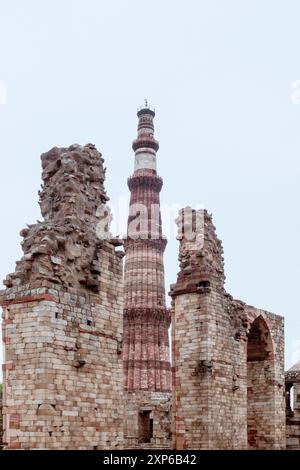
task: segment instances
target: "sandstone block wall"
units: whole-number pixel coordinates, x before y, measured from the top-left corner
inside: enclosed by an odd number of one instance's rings
[[[125,417],[124,440],[125,438],[124,446],[129,449],[140,448],[158,448],[165,449],[170,448],[172,443],[171,436],[171,393],[164,393],[144,391],[132,391],[130,392],[124,392],[124,409]]]
[[[300,450],[300,361],[294,365],[287,371],[285,375],[286,395],[286,439],[287,449],[294,450]]]
[[[101,155],[91,143],[84,147],[77,145],[62,149],[56,148],[42,155],[43,183],[39,199],[44,220],[28,226],[21,232],[24,255],[17,263],[15,272],[7,277],[5,283],[8,288],[0,293],[0,303],[3,309],[4,375],[3,415],[4,423],[4,444],[6,449],[120,449],[123,443],[122,358],[121,352],[123,300],[122,265],[123,252],[116,251],[121,242],[112,238],[109,232],[109,210],[106,204],[108,199],[103,186],[105,172]]]
[[[3,327],[3,336],[5,343],[5,361],[3,365],[4,386],[4,442],[7,449],[93,449],[122,448],[123,440],[122,426],[123,422],[121,341],[122,329],[120,312],[122,308],[121,293],[117,287],[115,295],[118,308],[107,295],[84,297],[58,290],[56,285],[51,288],[42,288],[17,291],[13,289],[5,292]]]
[[[300,448],[300,418],[294,417],[290,417],[287,419],[286,426],[286,446],[287,450],[299,450]]]
[[[265,311],[246,306],[245,310],[248,323],[246,332],[247,346],[246,356],[247,366],[247,411],[248,449],[284,449],[286,445],[285,432],[285,422],[284,418],[285,412],[284,367],[284,322],[283,318]]]
[[[5,449],[117,449],[124,448],[229,449],[285,449],[285,395],[283,361],[283,317],[254,308],[232,298],[224,289],[223,250],[210,217],[205,210],[202,214],[194,212],[191,221],[192,229],[199,215],[203,217],[203,223],[194,240],[187,239],[187,232],[183,230],[180,235],[180,270],[176,283],[172,287],[172,358],[173,390],[171,396],[169,375],[168,342],[169,310],[165,307],[164,296],[162,254],[165,246],[162,236],[131,256],[127,246],[127,268],[137,272],[127,279],[127,306],[123,305],[122,262],[123,252],[117,250],[123,242],[112,237],[109,231],[110,216],[104,185],[105,171],[102,157],[92,144],[83,147],[76,145],[62,149],[56,148],[42,155],[43,183],[40,193],[40,205],[44,219],[21,230],[23,256],[5,282],[7,289],[0,292],[0,303],[3,309],[3,335],[4,353],[3,376],[3,441]],[[296,412],[287,419],[288,448],[299,448],[299,422]],[[122,312],[126,329],[124,353],[125,377],[125,392],[122,383]],[[142,277],[139,283],[135,278],[136,273]],[[142,292],[136,291],[137,285],[142,286]]]
[[[222,246],[215,233],[211,218],[207,213],[203,211],[203,231],[201,236],[195,238],[194,242],[188,242],[182,235],[180,247],[180,270],[176,284],[172,286],[171,293],[173,300],[172,318],[173,398],[173,447],[180,449],[245,449],[250,448],[279,449],[285,447],[283,344],[283,318],[249,306],[233,299],[224,289],[224,280]]]

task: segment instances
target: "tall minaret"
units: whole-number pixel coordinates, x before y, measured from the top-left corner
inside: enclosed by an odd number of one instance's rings
[[[159,193],[162,187],[162,179],[157,175],[156,166],[156,153],[160,144],[154,139],[154,131],[153,120],[155,113],[145,100],[145,106],[138,109],[138,135],[132,146],[135,153],[135,162],[134,173],[128,180],[128,186],[131,192],[127,237],[125,241],[125,294],[123,350],[124,358],[124,391],[171,392],[171,380],[168,331],[170,324],[170,314],[165,303],[165,295],[163,253],[167,243],[162,234]]]

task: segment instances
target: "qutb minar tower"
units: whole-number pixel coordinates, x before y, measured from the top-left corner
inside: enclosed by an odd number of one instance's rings
[[[134,173],[128,180],[128,186],[131,192],[128,222],[127,238],[125,244],[124,329],[123,349],[124,367],[124,388],[127,393],[127,424],[125,430],[131,445],[148,442],[154,445],[165,445],[168,437],[164,431],[164,425],[168,419],[167,414],[171,388],[171,373],[168,330],[170,325],[170,311],[166,308],[165,295],[163,256],[167,241],[162,234],[159,193],[162,187],[162,179],[157,175],[156,164],[156,153],[160,145],[154,138],[153,120],[155,113],[145,101],[145,106],[138,109],[138,135],[132,146],[135,153]]]

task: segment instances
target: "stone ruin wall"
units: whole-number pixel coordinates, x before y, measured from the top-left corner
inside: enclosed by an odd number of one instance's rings
[[[203,217],[203,223],[192,242],[186,240],[184,234],[180,234],[180,270],[177,281],[171,288],[173,303],[172,308],[173,408],[173,446],[177,449],[245,449],[249,448],[280,449],[285,448],[283,345],[283,318],[249,306],[242,302],[234,300],[224,289],[223,251],[221,242],[217,239],[211,217],[206,211],[193,212],[193,224],[198,216]],[[247,361],[247,351],[251,328],[256,318],[259,325],[263,325],[259,331],[260,336],[265,334],[264,328],[270,332],[272,347],[262,338],[264,360],[254,361]],[[183,212],[177,222],[182,223]]]
[[[105,172],[101,155],[92,144],[83,147],[76,145],[66,148],[55,148],[42,155],[43,185],[40,194],[40,205],[44,221],[29,226],[21,232],[24,257],[17,263],[15,272],[7,277],[5,282],[7,289],[1,292],[0,296],[3,312],[4,363],[3,368],[4,394],[3,398],[4,444],[6,449],[120,449],[123,445],[122,358],[121,352],[123,299],[122,280],[122,252],[117,251],[122,242],[110,236],[105,217],[109,212],[106,203],[108,199],[103,186]],[[98,237],[101,226],[106,235],[106,240]]]
[[[126,422],[127,448],[137,448],[136,429],[144,429],[137,421],[141,412],[150,413],[157,448],[167,448],[171,435],[168,420],[171,405],[169,397],[150,396],[139,391],[124,397],[122,387],[122,357],[121,352],[123,299],[121,242],[111,236],[104,221],[109,211],[103,184],[105,175],[102,158],[92,144],[83,147],[75,145],[64,149],[55,148],[42,156],[43,180],[40,202],[44,220],[22,230],[24,257],[16,264],[16,271],[5,279],[6,288],[0,295],[3,310],[4,374],[3,418],[4,449],[119,449],[123,447],[124,405],[129,411]],[[176,284],[172,285],[173,385],[173,449],[241,449],[252,448],[281,449],[285,446],[283,355],[283,318],[236,301],[224,289],[223,249],[209,215],[205,211],[203,230],[192,244],[180,237],[180,270]],[[295,424],[287,421],[288,448],[298,448],[294,439],[299,439]],[[107,235],[105,240],[99,239],[95,229],[100,225]],[[143,442],[143,448],[153,447],[153,443]]]
[[[292,450],[300,450],[300,361],[287,371],[285,375],[286,395],[286,439],[287,449]],[[293,406],[291,406],[291,401],[293,401]],[[294,390],[292,395],[291,390]]]
[[[247,348],[244,355],[244,359],[247,364],[246,370],[247,382],[247,397],[248,449],[285,449],[286,445],[285,426],[285,401],[284,378],[284,321],[283,317],[249,306],[245,306],[248,323],[247,332]]]
[[[170,422],[171,410],[171,393],[164,393],[145,391],[124,392],[125,434],[125,448],[132,449],[167,449],[171,447],[171,426]]]

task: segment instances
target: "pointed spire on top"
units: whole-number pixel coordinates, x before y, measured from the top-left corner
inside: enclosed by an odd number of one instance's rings
[[[138,117],[139,116],[142,114],[149,114],[153,116],[154,118],[155,114],[155,109],[149,105],[149,102],[147,98],[145,98],[144,101],[144,105],[142,105],[138,108],[137,113]]]

